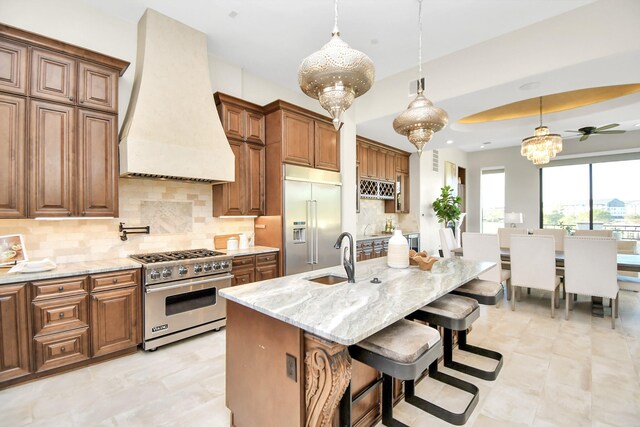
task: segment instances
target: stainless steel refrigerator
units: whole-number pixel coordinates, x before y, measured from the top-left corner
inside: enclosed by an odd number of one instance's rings
[[[284,183],[283,202],[284,212],[283,216],[284,265],[285,275],[294,274],[339,265],[341,251],[334,249],[334,245],[341,231],[341,182],[340,173],[292,165],[284,165]]]

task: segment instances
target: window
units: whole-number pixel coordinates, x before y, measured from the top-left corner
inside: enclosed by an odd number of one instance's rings
[[[481,171],[481,186],[480,190],[481,198],[481,233],[497,233],[498,228],[504,227],[505,188],[505,173],[504,169],[491,169]]]
[[[640,167],[640,160],[621,161],[576,165],[548,167],[541,170],[542,196],[542,227],[547,228],[565,227],[571,232],[577,229],[603,229],[612,230],[616,238],[627,240],[640,240],[640,188],[637,184]]]

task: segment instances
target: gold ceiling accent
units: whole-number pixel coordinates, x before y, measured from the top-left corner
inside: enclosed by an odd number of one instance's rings
[[[620,97],[638,92],[640,92],[640,83],[632,84],[618,85],[588,88],[543,96],[544,110],[545,114],[572,109]],[[457,122],[465,124],[469,124],[505,120],[539,115],[539,103],[540,97],[534,97],[487,110],[462,118]]]

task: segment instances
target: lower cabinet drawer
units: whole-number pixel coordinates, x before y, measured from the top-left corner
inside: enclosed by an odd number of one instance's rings
[[[245,284],[255,282],[255,272],[253,266],[249,269],[233,269],[231,273],[235,276],[232,280],[232,286]]]
[[[256,255],[256,264],[272,264],[276,263],[277,257],[277,253],[273,252],[275,253],[271,253]]]
[[[88,276],[81,276],[79,277],[75,277],[60,279],[56,279],[44,281],[33,282],[34,296],[34,300],[39,300],[49,298],[55,298],[63,296],[82,294],[86,294],[87,282]]]
[[[34,336],[46,335],[52,333],[61,332],[88,326],[88,295],[75,296],[48,300],[36,301],[32,304],[33,322]]]
[[[91,275],[90,282],[91,291],[99,290],[99,291],[139,285],[140,281],[140,269],[128,270],[99,274]]]
[[[56,368],[89,359],[89,333],[88,328],[81,328],[68,331],[34,338],[35,360],[36,373]]]

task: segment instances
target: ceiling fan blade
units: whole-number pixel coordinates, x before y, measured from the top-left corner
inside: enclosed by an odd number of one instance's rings
[[[565,130],[564,132],[580,133],[582,133],[581,131],[571,130]]]
[[[582,136],[579,141],[581,142],[586,140],[590,137],[588,136],[590,135],[586,134]]]
[[[607,130],[603,131],[596,131],[593,133],[602,134],[617,134],[624,133],[627,131],[623,130]]]
[[[595,129],[595,132],[599,132],[600,131],[610,129],[618,126],[620,125],[616,123],[612,123],[614,124],[611,124],[599,127]]]

